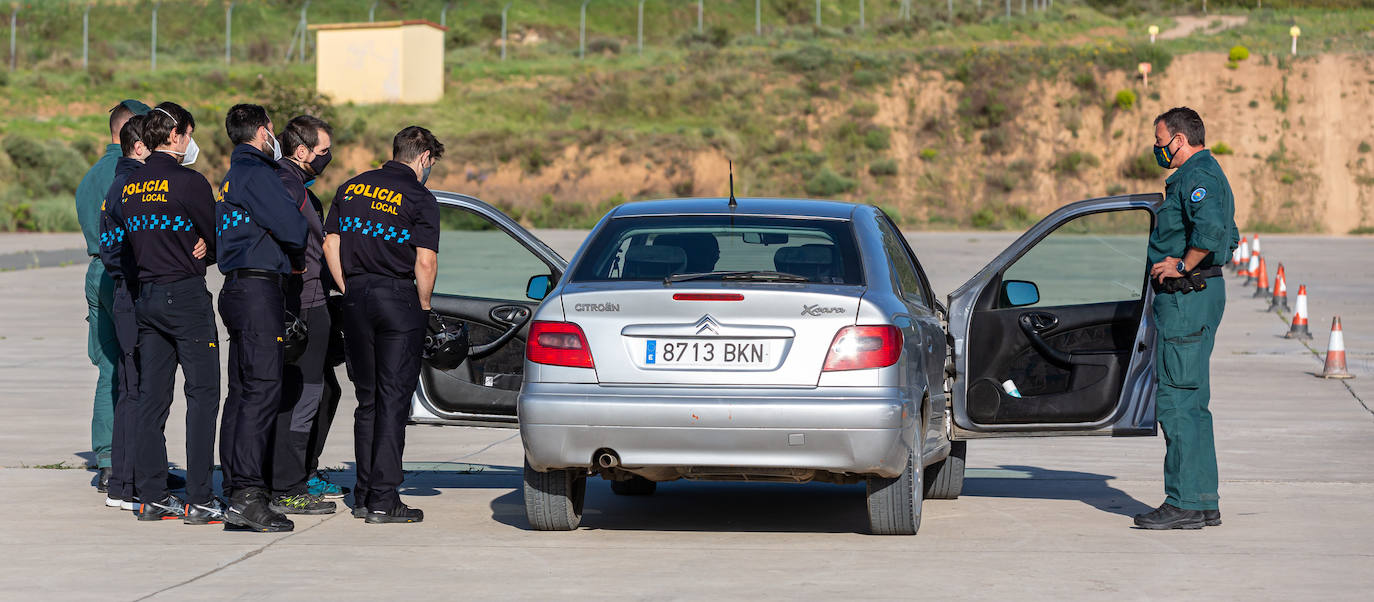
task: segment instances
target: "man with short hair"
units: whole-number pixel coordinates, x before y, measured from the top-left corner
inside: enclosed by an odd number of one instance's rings
[[[101,208],[115,176],[116,164],[121,155],[120,131],[132,116],[146,114],[150,109],[142,102],[130,99],[121,102],[110,109],[108,142],[105,152],[83,177],[75,192],[76,211],[86,242],[87,252],[91,258],[86,272],[85,291],[88,308],[88,358],[98,369],[91,425],[91,448],[98,471],[97,490],[106,494],[112,473],[112,438],[116,400],[117,366],[121,355],[113,321],[114,283],[99,258],[100,249],[99,238]]]
[[[332,275],[343,291],[346,350],[358,401],[355,419],[356,484],[353,514],[371,524],[422,522],[424,513],[401,502],[398,489],[403,480],[402,462],[405,428],[418,378],[428,312],[436,274],[439,237],[439,210],[436,197],[424,186],[431,168],[444,153],[444,146],[426,129],[411,125],[397,134],[393,141],[393,158],[380,168],[351,178],[338,189],[324,226],[324,253]]]
[[[1150,275],[1155,292],[1152,308],[1158,333],[1156,343],[1157,419],[1167,439],[1164,472],[1166,500],[1157,510],[1135,516],[1135,525],[1148,529],[1192,529],[1220,525],[1217,467],[1211,414],[1208,408],[1210,395],[1209,363],[1217,329],[1225,308],[1225,288],[1220,267],[1238,245],[1239,233],[1234,221],[1234,201],[1228,180],[1206,146],[1203,120],[1194,110],[1179,106],[1156,117],[1154,155],[1160,167],[1178,170],[1166,180],[1165,198],[1149,240]]]
[[[216,208],[219,269],[226,276],[219,300],[220,314],[230,335],[229,391],[221,424],[221,462],[229,504],[225,521],[258,532],[293,531],[294,523],[271,507],[267,452],[281,396],[284,332],[284,286],[289,275],[303,271],[308,226],[275,172],[281,149],[264,107],[243,103],[230,108],[225,119],[226,134],[235,146]]]
[[[332,159],[332,128],[320,118],[302,114],[288,122],[279,137],[283,152],[277,174],[309,227],[306,247],[304,273],[289,278],[286,301],[288,314],[296,316],[306,325],[306,338],[298,357],[284,366],[282,401],[277,414],[271,461],[271,480],[274,510],[288,514],[321,514],[334,512],[337,504],[322,499],[328,491],[310,489],[312,438],[327,435],[327,425],[321,430],[319,424],[330,424],[338,399],[338,383],[333,377],[333,367],[326,362],[332,325],[326,299],[333,283],[322,277],[323,251],[322,204],[310,188]],[[342,490],[336,486],[337,497],[342,497]]]
[[[139,289],[135,310],[138,326],[137,348],[138,392],[133,419],[135,493],[140,500],[136,514],[139,520],[154,521],[181,518],[186,524],[215,524],[223,521],[223,508],[213,494],[214,437],[219,405],[220,376],[217,331],[210,294],[205,285],[205,267],[214,261],[214,191],[204,176],[189,168],[200,153],[193,137],[195,118],[179,104],[164,101],[146,115],[140,138],[154,151],[144,165],[131,173],[122,190],[119,211],[126,244],[131,247]],[[176,366],[182,367],[186,405],[186,501],[179,500],[167,490],[167,454],[164,430],[172,402]],[[196,250],[201,240],[208,246],[203,254]]]

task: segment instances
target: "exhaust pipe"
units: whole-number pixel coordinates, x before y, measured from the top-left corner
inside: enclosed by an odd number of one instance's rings
[[[603,450],[597,454],[596,459],[597,465],[604,469],[608,469],[618,467],[620,460],[613,450]]]

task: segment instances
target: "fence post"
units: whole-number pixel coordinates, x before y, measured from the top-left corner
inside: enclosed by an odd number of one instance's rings
[[[153,4],[151,16],[151,41],[150,64],[150,70],[155,71],[157,64],[157,24],[158,12],[161,3],[160,1]]]
[[[587,6],[591,0],[583,0],[580,9],[579,38],[579,59],[585,59],[585,32],[586,10]]]
[[[310,5],[310,0],[306,0],[301,10],[298,27],[300,30],[299,56],[298,61],[304,64],[307,51],[308,29],[308,17],[307,13]]]
[[[375,11],[379,1],[374,1],[371,5],[369,9],[369,22],[375,22]]]
[[[21,6],[17,2],[11,3],[12,9],[10,24],[10,72],[15,71],[17,66],[16,41],[17,15]]]
[[[643,24],[644,4],[646,0],[638,0],[637,38],[638,53],[642,55],[643,47]]]
[[[452,4],[446,2],[441,10],[441,14],[440,25],[446,28],[446,15],[451,5]]]
[[[954,22],[954,15],[953,0],[947,0],[949,21],[952,23]]]
[[[88,69],[89,61],[89,13],[93,5],[88,3],[83,11],[82,24],[82,66],[83,70]]]
[[[1011,15],[1011,0],[1006,0],[1006,18],[1010,19]]]
[[[859,4],[860,10],[860,30],[862,31],[866,29],[865,12],[865,0],[860,0]]]
[[[235,2],[227,2],[226,8],[225,27],[225,54],[224,58],[226,67],[231,64],[232,32],[232,15]]]
[[[761,0],[755,0],[755,26],[756,36],[761,36]]]
[[[507,54],[508,37],[507,32],[507,18],[508,12],[513,3],[507,3],[503,8],[501,14],[501,50],[500,57],[503,62],[506,58]]]
[[[815,5],[815,27],[819,28],[822,26],[821,7],[821,0],[816,0]]]
[[[698,0],[697,30],[699,34],[704,33],[704,0]]]

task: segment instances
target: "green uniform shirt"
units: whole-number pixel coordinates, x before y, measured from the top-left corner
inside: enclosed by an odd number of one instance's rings
[[[1209,150],[1204,149],[1194,154],[1167,179],[1164,203],[1157,216],[1157,221],[1149,240],[1149,263],[1154,264],[1168,257],[1183,258],[1189,247],[1211,251],[1196,267],[1201,268],[1224,264],[1238,245],[1239,233],[1234,221],[1234,200],[1228,180]]]
[[[88,254],[92,256],[99,255],[100,214],[105,197],[113,183],[117,161],[122,155],[120,144],[108,144],[105,153],[87,172],[75,191],[75,201],[77,216],[86,241]]]

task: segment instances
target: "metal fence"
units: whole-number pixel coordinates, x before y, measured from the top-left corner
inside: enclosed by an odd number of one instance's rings
[[[127,31],[91,31],[92,11],[117,10],[134,18],[145,17],[150,33],[147,49],[149,70],[158,69],[159,35],[159,13],[165,3],[160,0],[108,0],[101,2],[30,1],[9,3],[9,70],[18,69],[25,40],[19,30],[50,33],[76,27],[70,8],[80,7],[80,68],[89,69],[92,35],[104,41],[128,35]],[[908,22],[918,19],[916,9],[919,5],[924,21],[958,22],[1022,16],[1053,9],[1053,0],[1021,0],[1018,11],[1014,9],[1014,0],[1005,0],[1005,14],[995,9],[997,0],[988,0],[987,11],[982,0],[840,0],[814,0],[814,27],[832,27],[860,34],[868,29],[872,6],[888,14],[889,19]],[[695,12],[694,32],[705,34],[713,2],[703,0],[565,0],[571,5],[580,2],[576,27],[578,34],[577,57],[586,57],[588,11],[636,11],[635,49],[642,54],[645,43],[645,6],[658,4],[656,17],[670,19],[672,10],[688,3]],[[283,52],[273,54],[281,58],[258,62],[304,62],[314,49],[309,29],[312,2],[307,0],[300,7],[297,20]],[[168,0],[168,6],[200,6],[202,18],[214,4],[223,4],[223,61],[227,66],[234,61],[235,8],[254,3],[250,1]],[[412,11],[408,5],[400,6],[405,18],[431,20],[447,26],[451,15],[464,8],[490,9],[491,5],[457,0],[440,4],[430,1]],[[331,17],[339,17],[342,8],[354,20],[376,21],[379,0],[327,0]],[[753,0],[753,35],[763,35],[765,28],[784,24],[774,7],[766,6],[773,14],[765,15],[766,0]],[[517,0],[500,6],[499,60],[507,60],[512,9],[520,8]],[[857,21],[826,23],[825,10],[842,4],[847,17],[857,4]],[[252,16],[240,16],[239,28],[268,26],[260,22],[243,22]],[[68,8],[54,15],[53,4]],[[689,24],[681,33],[690,33]],[[735,0],[736,5],[750,0]],[[778,22],[768,23],[766,17]]]

